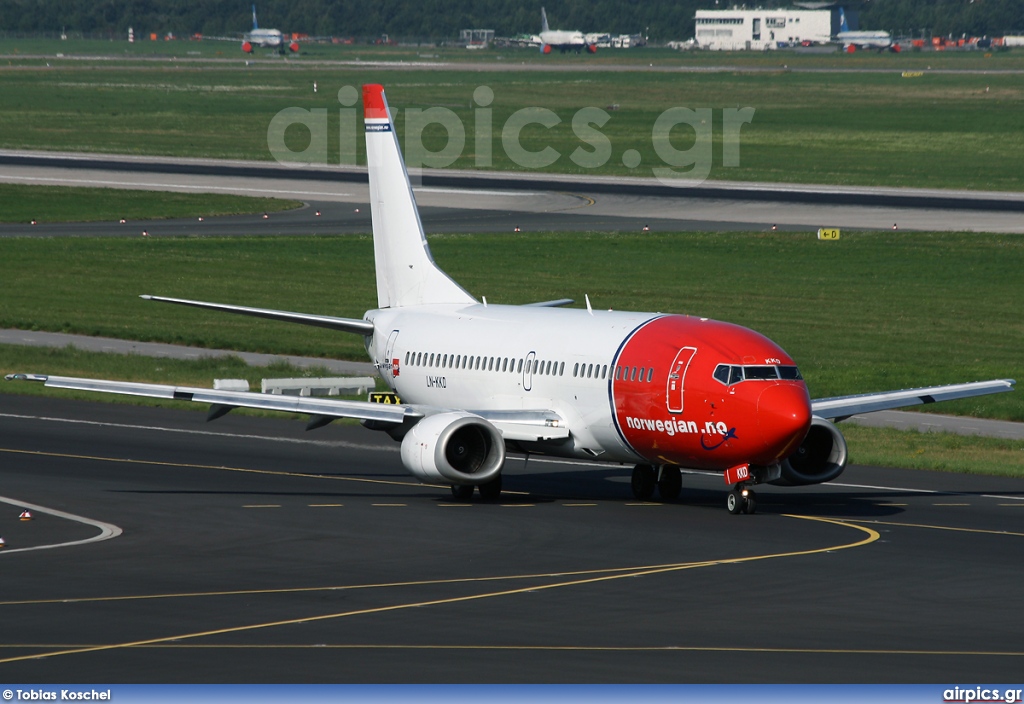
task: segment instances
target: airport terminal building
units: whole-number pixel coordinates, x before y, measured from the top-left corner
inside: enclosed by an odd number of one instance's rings
[[[816,44],[829,42],[832,32],[832,12],[828,10],[764,9],[751,10],[741,9],[726,10],[697,10],[695,18],[695,38],[701,49],[710,50],[766,50],[808,42]]]

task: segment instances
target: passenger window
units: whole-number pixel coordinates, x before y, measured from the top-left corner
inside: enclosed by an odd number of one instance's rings
[[[601,378],[603,379],[607,379],[608,373],[608,365],[603,365],[602,368]]]
[[[522,373],[523,365],[523,361],[524,360],[520,359],[517,364],[517,373]]]
[[[652,382],[653,378],[653,374],[654,372],[653,368],[649,368],[648,371],[647,377],[647,381],[648,383]]]
[[[579,367],[579,363],[575,363],[574,365],[572,374],[574,378],[578,377]]]
[[[559,376],[565,375],[564,374],[565,363],[561,362],[559,368]]]
[[[503,358],[502,363],[502,370],[500,371],[507,371],[509,359],[507,358]]]

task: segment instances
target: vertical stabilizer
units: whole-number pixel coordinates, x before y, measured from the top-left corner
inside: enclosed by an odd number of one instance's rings
[[[546,12],[544,7],[542,7],[542,25],[541,32],[549,32],[549,26],[548,21],[546,16]]]
[[[364,115],[378,301],[379,308],[448,303],[476,303],[475,299],[437,267],[432,258],[423,230],[415,200],[384,93],[382,85],[363,85]]]
[[[254,30],[258,29],[256,10],[255,4],[252,4],[252,20],[253,24],[252,29]]]
[[[840,32],[846,32],[850,31],[844,10],[841,6],[839,9],[840,25]]]

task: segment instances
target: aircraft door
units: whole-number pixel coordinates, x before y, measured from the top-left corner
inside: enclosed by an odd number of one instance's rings
[[[669,413],[683,413],[683,397],[685,376],[689,366],[697,350],[693,347],[684,347],[679,350],[670,368],[667,383],[667,406]]]
[[[390,334],[386,345],[384,359],[380,367],[381,372],[384,379],[390,386],[394,387],[394,380],[400,375],[400,359],[394,357],[394,347],[400,330],[393,330]]]
[[[532,384],[533,368],[536,361],[536,352],[531,351],[527,356],[524,363],[523,374],[523,389],[529,392],[532,388]]]

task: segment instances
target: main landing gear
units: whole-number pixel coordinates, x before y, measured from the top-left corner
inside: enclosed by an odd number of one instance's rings
[[[635,499],[642,501],[647,501],[652,497],[656,488],[661,499],[669,501],[679,498],[682,486],[681,468],[669,465],[663,465],[658,469],[651,465],[639,464],[632,469],[631,486]]]
[[[493,479],[478,486],[482,501],[493,502],[500,499],[502,488],[502,478],[500,474]],[[471,500],[475,487],[474,485],[451,485],[450,489],[454,500],[461,502],[468,502]]]
[[[732,514],[754,514],[756,510],[756,497],[753,490],[743,485],[737,485],[728,493],[726,503],[728,511]]]

